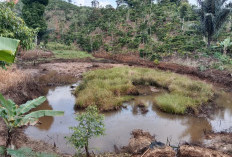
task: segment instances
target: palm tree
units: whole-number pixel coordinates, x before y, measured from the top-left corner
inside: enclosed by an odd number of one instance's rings
[[[93,0],[91,3],[93,8],[99,8],[99,2],[97,0]]]
[[[201,7],[196,10],[200,18],[200,26],[199,28],[202,34],[207,38],[208,38],[208,46],[209,48],[212,40],[212,37],[219,32],[223,25],[227,20],[231,10],[231,6],[230,8],[228,4],[227,6],[225,2],[229,0],[198,0],[198,3],[200,6]]]

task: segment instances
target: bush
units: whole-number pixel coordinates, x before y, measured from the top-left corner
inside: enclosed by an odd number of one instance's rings
[[[105,129],[104,120],[104,116],[99,114],[99,112],[96,106],[89,106],[84,113],[80,114],[77,115],[76,119],[79,123],[77,127],[70,127],[70,128],[73,132],[74,133],[70,136],[72,137],[66,137],[66,138],[70,144],[72,144],[79,153],[80,149],[85,149],[87,157],[89,157],[90,156],[88,148],[89,144],[89,140],[94,137],[101,136],[99,135],[104,135]]]

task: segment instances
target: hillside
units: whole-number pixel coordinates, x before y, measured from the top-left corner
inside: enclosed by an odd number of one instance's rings
[[[178,4],[171,2],[166,2],[155,4],[146,4],[146,2],[140,4],[136,7],[129,7],[122,4],[116,10],[110,6],[102,8],[78,7],[69,3],[59,0],[51,0],[46,12],[46,19],[48,23],[48,28],[55,31],[50,36],[50,41],[58,41],[67,44],[75,43],[79,45],[79,48],[89,52],[98,51],[115,52],[113,53],[126,52],[146,52],[146,54],[157,53],[162,53],[163,55],[167,55],[171,53],[176,52],[183,54],[187,52],[192,52],[197,51],[205,45],[203,39],[196,30],[192,29],[192,25],[197,23],[197,16],[193,10],[194,7],[185,2]]]
[[[170,56],[187,57],[191,57],[192,59],[206,57],[201,61],[197,60],[197,63],[190,63],[194,66],[197,66],[202,69],[210,67],[224,69],[221,65],[231,63],[231,59],[227,57],[231,55],[231,48],[228,46],[228,56],[225,57],[221,56],[223,49],[222,47],[218,46],[220,42],[231,36],[231,24],[229,23],[222,28],[220,32],[213,39],[214,46],[210,50],[206,48],[207,41],[198,30],[196,27],[199,23],[199,18],[195,11],[196,7],[191,5],[185,1],[178,2],[172,1],[167,1],[163,0],[156,4],[145,1],[141,3],[133,3],[129,4],[123,3],[119,5],[116,9],[109,5],[104,8],[84,7],[85,6],[79,7],[70,3],[60,0],[50,0],[49,4],[46,8],[45,16],[48,26],[48,33],[44,38],[45,44],[48,42],[54,42],[71,46],[72,48],[89,52],[107,52],[115,54],[126,53],[140,55],[140,57],[157,62]]]

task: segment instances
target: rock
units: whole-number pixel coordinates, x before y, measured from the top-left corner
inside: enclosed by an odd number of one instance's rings
[[[157,148],[149,150],[147,153],[145,153],[143,157],[175,157],[176,155],[176,153],[171,147],[167,146],[163,148]]]
[[[152,86],[150,86],[150,90],[154,93],[157,93],[161,91],[156,88]]]
[[[146,114],[149,110],[146,108],[141,108],[141,112],[142,114]]]
[[[178,157],[231,157],[231,155],[228,155],[221,152],[205,148],[196,146],[195,146],[184,145],[179,148]]]
[[[71,85],[70,88],[72,88],[72,89],[76,87],[77,86]]]
[[[143,103],[139,103],[137,106],[141,108],[143,108],[147,106]]]
[[[154,137],[149,134],[151,133],[147,132],[142,131],[144,130],[137,129],[139,130],[133,130],[132,133],[133,137],[130,139],[128,147],[128,151],[133,154],[141,154],[145,151],[146,151],[148,147],[149,147],[151,143],[154,139]]]

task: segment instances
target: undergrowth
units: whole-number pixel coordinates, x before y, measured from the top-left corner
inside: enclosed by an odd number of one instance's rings
[[[201,81],[193,80],[185,76],[182,76],[178,74],[145,68],[131,68],[126,66],[124,67],[117,67],[109,69],[103,69],[91,71],[84,74],[83,80],[80,86],[76,89],[75,93],[77,97],[76,100],[76,105],[79,107],[84,108],[90,105],[97,105],[100,110],[109,110],[116,109],[121,106],[124,101],[128,101],[132,98],[131,96],[138,94],[138,89],[135,87],[138,85],[145,85],[156,86],[167,89],[169,93],[158,95],[160,96],[155,97],[155,101],[160,109],[166,112],[172,113],[183,114],[185,113],[187,108],[190,107],[195,109],[199,106],[207,102],[213,95],[213,91],[212,86]]]

